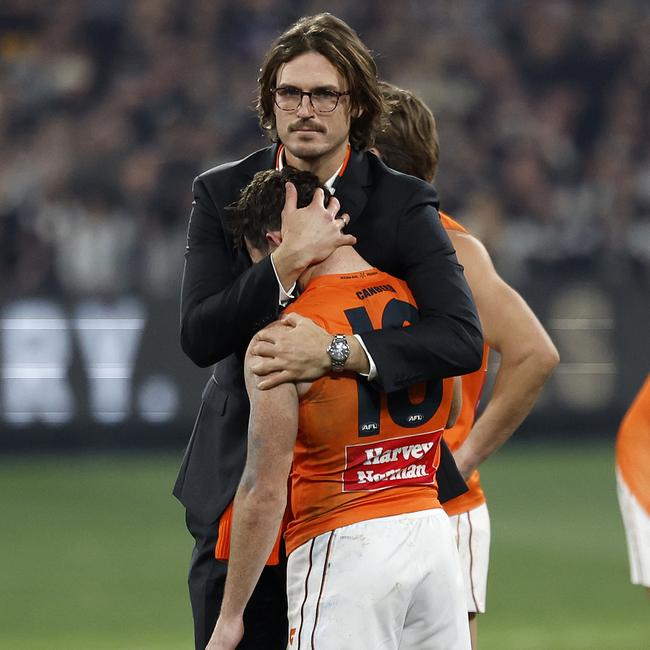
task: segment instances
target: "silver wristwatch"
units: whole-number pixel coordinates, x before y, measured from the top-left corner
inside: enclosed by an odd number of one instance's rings
[[[340,334],[336,334],[333,338],[327,350],[327,352],[330,358],[332,371],[337,372],[343,371],[350,354],[350,348],[345,335]]]

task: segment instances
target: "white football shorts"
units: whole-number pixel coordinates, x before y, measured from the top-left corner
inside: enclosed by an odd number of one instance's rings
[[[349,525],[321,535],[296,548],[288,558],[287,581],[289,633],[289,650],[352,650],[469,650],[471,646],[461,571],[449,519],[441,508],[400,515],[373,519]]]
[[[650,516],[627,486],[620,472],[617,467],[616,475],[618,499],[624,525],[631,571],[631,583],[641,585],[650,588]]]
[[[484,503],[472,510],[449,517],[459,554],[463,578],[465,586],[467,613],[485,613],[490,543],[490,520],[487,505]]]

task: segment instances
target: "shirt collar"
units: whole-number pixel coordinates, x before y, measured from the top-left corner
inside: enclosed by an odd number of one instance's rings
[[[344,173],[351,155],[351,148],[348,143],[346,154],[341,165],[331,177],[324,184],[333,196],[335,189],[334,185],[338,177],[342,177]],[[279,145],[276,160],[276,170],[281,171],[285,165],[285,158],[284,154],[285,148],[283,144]]]

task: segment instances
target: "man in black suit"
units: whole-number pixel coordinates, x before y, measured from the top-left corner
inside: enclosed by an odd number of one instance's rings
[[[367,151],[382,120],[384,108],[373,59],[354,31],[329,13],[299,20],[275,41],[264,63],[260,79],[258,110],[262,126],[277,143],[240,161],[209,170],[195,180],[183,282],[181,336],[183,349],[198,366],[217,365],[203,393],[200,411],[173,492],[186,507],[188,528],[196,540],[189,576],[197,648],[204,649],[217,620],[227,565],[214,559],[220,519],[233,498],[245,463],[248,404],[243,376],[243,355],[255,333],[279,316],[281,307],[291,296],[296,279],[308,265],[325,258],[336,246],[356,242],[359,253],[372,264],[407,281],[420,308],[421,320],[409,328],[368,332],[341,341],[308,320],[296,317],[255,342],[261,388],[285,381],[311,380],[339,367],[360,372],[388,392],[436,377],[456,376],[479,368],[483,342],[474,305],[452,247],[438,219],[436,192],[427,184],[389,169]],[[269,257],[253,265],[245,250],[235,247],[224,226],[226,210],[258,170],[286,165],[314,172],[336,195],[326,208],[317,204],[296,210],[291,185],[283,216],[283,244]],[[283,564],[265,570],[245,612],[246,634],[240,648],[281,648],[287,641]],[[343,219],[335,219],[339,203],[345,214]],[[348,236],[340,231],[347,224]]]

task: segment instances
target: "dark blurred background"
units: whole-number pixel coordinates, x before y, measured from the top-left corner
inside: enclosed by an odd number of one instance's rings
[[[178,301],[192,180],[202,170],[265,146],[253,109],[259,63],[273,38],[297,17],[324,9],[318,2],[165,0],[2,0],[0,10],[0,447],[18,449],[106,448],[158,445],[181,449],[190,432],[206,374],[183,357],[178,342]],[[350,23],[376,55],[381,77],[421,94],[437,116],[441,142],[441,162],[437,183],[443,207],[485,241],[501,274],[526,297],[543,321],[561,352],[562,362],[519,436],[610,437],[650,366],[650,6],[645,0],[401,2],[329,0],[327,9]]]
[[[619,421],[650,368],[650,5],[646,0],[330,0],[325,4],[302,0],[0,0],[0,513],[0,647],[15,650],[177,650],[191,646],[192,627],[185,582],[192,541],[184,529],[182,508],[169,494],[208,374],[183,357],[179,343],[179,295],[192,179],[201,171],[265,146],[253,109],[259,65],[272,39],[298,17],[327,9],[349,22],[375,53],[381,77],[420,93],[438,118],[442,155],[437,183],[443,207],[485,241],[501,274],[527,298],[552,336],[563,358],[534,411],[510,443],[486,463],[482,473],[493,521],[488,610],[478,626],[483,650],[641,650],[650,647],[646,594],[631,587],[615,489],[613,439]]]

